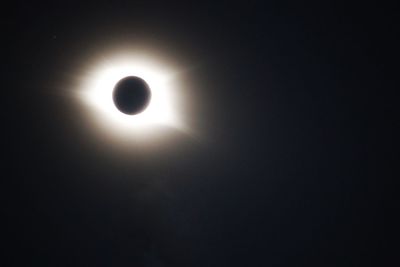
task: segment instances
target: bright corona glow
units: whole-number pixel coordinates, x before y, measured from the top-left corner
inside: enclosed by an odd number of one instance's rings
[[[80,97],[87,106],[90,107],[94,117],[108,129],[114,131],[118,131],[123,134],[134,135],[144,131],[149,134],[148,130],[161,125],[173,128],[183,129],[183,126],[176,113],[176,102],[174,91],[176,92],[176,84],[173,72],[162,68],[153,61],[145,60],[132,56],[125,56],[112,60],[105,60],[92,69],[85,79],[85,84],[79,93]],[[113,90],[118,81],[128,76],[136,76],[141,78],[149,85],[151,92],[151,97],[150,102],[146,109],[140,113],[135,115],[128,115],[120,112],[114,104],[112,96]]]

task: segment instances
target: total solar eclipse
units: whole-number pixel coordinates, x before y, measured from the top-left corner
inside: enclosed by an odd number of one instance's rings
[[[113,90],[113,95],[112,95],[114,103],[120,112],[130,115],[135,115],[140,113],[145,110],[149,103],[151,98],[151,93],[150,88],[146,82],[139,77],[133,76],[129,76],[120,80],[115,86]]]
[[[165,132],[160,129],[172,128],[181,131],[188,132],[189,130],[178,112],[181,108],[178,93],[183,89],[179,79],[179,70],[159,59],[153,58],[147,51],[135,52],[125,51],[117,52],[112,49],[112,53],[103,52],[104,56],[97,60],[95,59],[82,71],[86,75],[78,76],[80,84],[74,92],[83,104],[84,110],[90,116],[89,120],[94,122],[100,127],[94,132],[97,134],[102,132],[111,138],[132,141],[132,144],[137,144],[137,139],[151,141],[156,136],[162,136]]]

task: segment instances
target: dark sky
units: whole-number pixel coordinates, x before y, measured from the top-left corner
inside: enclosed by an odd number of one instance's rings
[[[2,8],[2,72],[3,77],[2,148],[2,202],[6,225],[2,229],[2,250],[6,252],[2,266],[184,266],[396,266],[398,248],[390,243],[395,240],[396,193],[394,182],[395,71],[390,67],[394,62],[395,40],[398,32],[392,7],[374,3],[325,1],[308,2],[298,1],[246,1],[242,4],[209,2],[168,3],[123,1],[96,1],[92,3],[16,1],[12,6]],[[78,104],[64,90],[70,87],[82,64],[111,43],[125,45],[139,43],[157,48],[162,54],[188,67],[187,83],[191,89],[191,113],[186,116],[201,134],[198,141],[172,129],[167,130],[173,136],[160,147],[129,152],[98,142]]]

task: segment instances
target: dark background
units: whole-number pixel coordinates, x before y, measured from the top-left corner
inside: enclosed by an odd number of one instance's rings
[[[2,200],[5,225],[2,229],[3,266],[394,266],[398,265],[395,216],[398,210],[395,186],[395,135],[393,130],[395,123],[395,41],[398,34],[394,8],[381,3],[322,1],[316,3],[247,1],[241,4],[209,2],[168,3],[123,1],[36,3],[28,1],[16,1],[12,6],[2,6],[2,74],[3,78],[2,117]],[[207,141],[195,141],[181,133],[173,133],[175,138],[156,153],[138,152],[118,155],[118,150],[108,153],[108,146],[97,143],[82,128],[85,122],[74,100],[62,93],[62,84],[70,84],[72,73],[97,49],[110,40],[150,43],[191,66],[197,66],[190,73],[195,99],[190,100],[195,107],[192,120]]]

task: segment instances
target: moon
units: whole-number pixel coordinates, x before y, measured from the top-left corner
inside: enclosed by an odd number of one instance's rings
[[[140,113],[146,109],[150,101],[151,97],[151,93],[150,89],[148,85],[144,80],[139,77],[133,76],[129,76],[120,80],[115,86],[113,92],[113,100],[116,107],[123,113],[130,115],[135,115]]]

